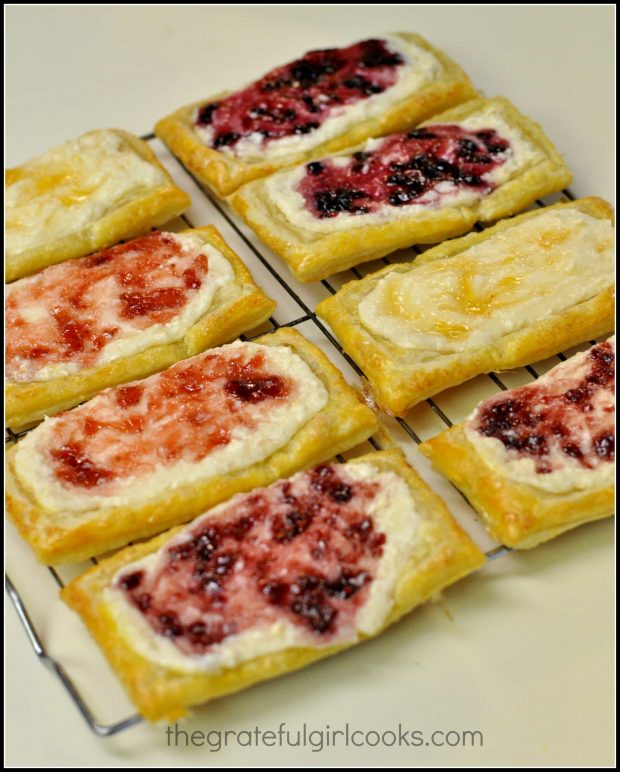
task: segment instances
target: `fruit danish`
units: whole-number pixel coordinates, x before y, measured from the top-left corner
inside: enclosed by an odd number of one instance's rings
[[[238,492],[270,483],[279,477],[324,460],[367,439],[378,428],[375,416],[324,355],[295,330],[283,328],[254,342],[234,342],[180,362],[144,380],[106,390],[82,406],[48,419],[26,436],[7,452],[7,513],[42,561],[56,563],[80,560],[181,523]]]
[[[6,227],[6,280],[11,281],[66,259],[82,256],[143,233],[172,219],[187,209],[191,203],[189,196],[177,187],[147,144],[131,134],[121,130],[95,130],[69,141],[18,167],[7,170],[5,185]]]
[[[527,365],[578,343],[611,332],[614,324],[613,284],[614,280],[612,208],[601,199],[589,198],[536,210],[510,219],[480,232],[447,242],[418,256],[413,263],[392,265],[361,280],[348,283],[338,293],[320,303],[316,313],[330,324],[348,354],[355,360],[368,378],[376,403],[388,412],[399,416],[424,399],[482,373]]]
[[[371,140],[342,154],[323,158],[246,185],[230,197],[231,205],[301,281],[313,281],[413,244],[431,244],[467,232],[477,221],[490,222],[520,211],[540,197],[559,190],[571,181],[571,174],[539,126],[518,112],[508,100],[479,98],[460,105],[402,133]]]
[[[374,636],[415,607],[484,563],[484,556],[453,519],[443,503],[410,468],[399,451],[386,451],[360,457],[345,464],[324,464],[263,488],[239,495],[202,515],[188,526],[119,552],[70,583],[62,592],[63,599],[82,616],[142,714],[149,720],[177,720],[192,706],[294,670]]]
[[[8,285],[6,296],[6,420],[16,431],[58,411],[78,404],[104,388],[148,375],[214,345],[224,344],[267,319],[276,306],[256,285],[240,258],[227,246],[213,225],[176,234],[156,232],[83,258],[66,261]]]
[[[463,71],[446,56],[416,34],[399,33],[381,38],[365,40],[346,47],[312,51],[299,59],[275,69],[240,91],[218,95],[182,108],[156,125],[155,132],[192,173],[220,196],[227,195],[244,183],[281,169],[355,144],[367,138],[401,130],[433,114],[474,96],[475,92]]]
[[[518,548],[532,547],[578,525],[611,515],[614,507],[615,451],[615,337],[561,363],[531,384],[500,393],[478,405],[469,419],[422,444],[419,449],[432,460],[434,466],[462,490],[479,513],[491,534],[505,545]]]

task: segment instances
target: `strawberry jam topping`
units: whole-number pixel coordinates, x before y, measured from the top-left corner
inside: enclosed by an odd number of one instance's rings
[[[221,353],[211,352],[181,362],[162,373],[136,383],[107,390],[82,408],[62,414],[55,422],[49,458],[53,473],[60,482],[79,488],[103,490],[117,479],[148,474],[157,468],[170,466],[180,461],[198,462],[215,449],[228,443],[237,428],[254,429],[274,405],[289,398],[295,391],[294,382],[270,370],[263,352],[248,355],[240,346]]]
[[[201,655],[225,638],[251,628],[268,626],[283,617],[309,635],[326,638],[353,625],[356,612],[365,601],[383,551],[386,536],[378,531],[367,509],[379,490],[378,482],[349,480],[344,466],[321,466],[270,486],[235,498],[230,504],[218,508],[218,515],[204,518],[164,549],[163,558],[152,571],[129,569],[116,580],[116,586],[141,613],[155,632],[172,640],[184,654]]]
[[[93,365],[104,347],[124,334],[169,322],[196,295],[208,272],[207,256],[197,250],[184,252],[180,242],[169,234],[154,233],[87,257],[69,261],[46,269],[35,276],[9,285],[6,304],[7,347],[6,351],[7,375],[12,380],[30,380],[42,366],[67,362],[75,363],[81,368]]]
[[[477,411],[476,428],[481,435],[498,439],[512,455],[533,458],[537,472],[543,474],[552,472],[558,465],[552,458],[572,459],[588,470],[604,462],[612,462],[615,458],[614,399],[615,371],[615,348],[610,341],[595,345],[586,355],[577,355],[567,363],[559,366],[535,383],[503,393],[483,403]]]
[[[494,186],[486,176],[507,161],[510,154],[510,144],[491,129],[469,130],[457,125],[436,125],[416,129],[406,134],[396,134],[388,137],[374,150],[356,152],[345,165],[328,158],[306,164],[306,173],[298,188],[305,200],[307,208],[318,218],[332,218],[344,212],[356,215],[371,213],[385,206],[400,207],[412,204],[438,204],[441,194],[453,195],[457,189],[468,189],[480,197],[493,192]]]
[[[302,58],[273,70],[243,90],[234,93],[218,102],[207,103],[197,111],[196,126],[210,129],[210,146],[216,149],[232,148],[243,138],[253,135],[260,137],[262,144],[288,136],[308,134],[317,129],[336,110],[385,91],[396,82],[398,69],[404,62],[400,54],[390,51],[385,40],[371,39],[343,48],[311,51]]]

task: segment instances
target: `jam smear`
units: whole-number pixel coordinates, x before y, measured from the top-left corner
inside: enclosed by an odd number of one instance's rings
[[[230,379],[227,383],[225,389],[227,393],[233,395],[238,399],[244,402],[256,403],[264,400],[268,398],[280,398],[288,396],[288,391],[286,383],[284,379],[278,376],[249,379]]]
[[[489,400],[479,408],[476,427],[482,435],[498,439],[511,453],[533,458],[537,473],[545,474],[553,471],[550,456],[553,450],[560,451],[564,457],[575,459],[585,468],[592,468],[600,461],[613,461],[615,457],[615,440],[613,414],[607,411],[606,406],[612,403],[615,380],[615,351],[611,342],[607,341],[594,346],[586,355],[585,365],[550,388],[537,383],[512,390]]]
[[[294,381],[270,371],[263,352],[249,353],[240,347],[223,353],[209,352],[179,363],[161,373],[143,381],[107,390],[82,409],[65,413],[55,422],[49,461],[58,480],[79,488],[101,487],[118,479],[145,474],[180,461],[197,462],[217,448],[228,444],[236,427],[253,430],[274,405],[295,395]]]
[[[197,111],[196,126],[212,129],[211,146],[216,149],[233,148],[243,138],[256,134],[264,144],[287,136],[308,134],[319,128],[335,109],[358,102],[388,89],[396,82],[399,68],[405,63],[399,53],[391,52],[385,40],[369,39],[345,48],[317,50],[308,53],[302,58],[273,70],[246,88],[219,101],[206,104]]]
[[[327,464],[239,498],[213,518],[203,519],[178,542],[166,548],[164,565],[151,572],[129,570],[116,580],[116,585],[158,633],[173,640],[184,654],[201,654],[230,635],[258,626],[268,626],[283,616],[313,636],[326,638],[354,624],[356,612],[365,601],[383,551],[386,536],[378,530],[366,510],[378,492],[376,481],[350,481],[342,467]],[[349,491],[346,497],[334,496],[334,491]]]
[[[93,255],[49,267],[37,275],[9,285],[6,302],[7,336],[6,360],[8,378],[18,380],[30,380],[43,365],[71,362],[83,368],[95,364],[100,351],[109,343],[129,330],[143,330],[152,325],[170,321],[192,298],[202,285],[208,273],[208,258],[202,253],[184,253],[179,242],[169,234],[153,233]],[[23,312],[33,303],[38,311],[34,317]]]
[[[117,389],[115,395],[117,404],[122,408],[127,408],[136,406],[140,402],[144,390],[142,386],[138,384],[132,384],[134,385],[122,386]]]
[[[121,309],[121,315],[127,319],[133,319],[138,316],[152,315],[154,312],[171,309],[179,309],[185,304],[186,296],[182,289],[176,288],[163,288],[145,292],[120,293]]]
[[[445,187],[449,183],[451,193],[455,188],[467,188],[482,196],[491,193],[495,186],[484,177],[509,159],[510,145],[493,130],[471,131],[457,125],[436,125],[414,130],[408,133],[388,136],[375,151],[357,151],[345,166],[337,165],[330,158],[306,165],[306,175],[298,186],[309,210],[318,218],[331,218],[343,213],[358,215],[376,211],[383,206],[401,207],[409,204],[433,202],[446,191],[437,191],[438,186]]]
[[[75,443],[68,443],[58,448],[51,449],[51,455],[56,463],[55,473],[59,479],[84,488],[92,488],[113,478],[113,473],[93,462],[88,456],[84,454],[79,444]]]

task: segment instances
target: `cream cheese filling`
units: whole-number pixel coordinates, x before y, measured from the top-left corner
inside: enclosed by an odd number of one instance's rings
[[[252,134],[236,143],[234,147],[223,147],[218,150],[246,162],[255,162],[281,158],[306,152],[344,133],[357,124],[379,115],[395,103],[408,97],[439,77],[442,68],[440,63],[432,53],[412,42],[395,35],[384,37],[390,50],[401,55],[405,64],[398,66],[396,82],[380,94],[373,95],[352,104],[333,109],[330,115],[317,129],[306,135],[288,136],[263,144],[264,137],[259,133]],[[205,144],[211,146],[213,139],[213,127],[195,126],[195,132]],[[198,109],[192,118],[196,120]]]
[[[18,443],[14,459],[14,471],[20,482],[29,492],[38,505],[51,512],[59,513],[63,520],[83,519],[85,513],[99,508],[134,506],[153,500],[170,490],[202,482],[218,476],[230,474],[264,460],[284,446],[328,402],[328,394],[323,384],[301,357],[286,346],[268,346],[238,341],[213,351],[234,354],[242,350],[248,359],[260,352],[265,356],[265,366],[272,371],[292,380],[295,385],[295,396],[272,405],[268,411],[261,410],[261,404],[243,406],[248,416],[255,418],[257,426],[253,429],[242,425],[234,428],[228,443],[215,448],[198,462],[182,460],[172,465],[159,464],[153,471],[143,475],[118,478],[114,483],[112,491],[105,495],[98,494],[96,487],[87,491],[57,480],[46,453],[54,446],[53,434],[56,422],[64,420],[62,415],[47,419]],[[74,410],[69,415],[74,417],[81,412],[95,414],[104,419],[106,411],[113,417],[118,413],[118,406],[106,403],[107,391]],[[157,427],[147,423],[146,430],[156,433]],[[156,374],[143,383],[151,382],[161,376]]]
[[[8,184],[5,191],[6,213],[6,249],[13,256],[35,249],[82,230],[85,226],[102,218],[108,211],[123,204],[141,190],[149,191],[165,184],[166,177],[162,170],[142,158],[124,143],[120,136],[109,130],[102,130],[81,136],[49,151],[43,155],[8,173]]]
[[[491,345],[503,337],[591,298],[611,285],[613,274],[613,229],[609,220],[596,218],[575,209],[542,210],[538,215],[502,231],[454,256],[411,266],[408,272],[392,271],[378,280],[372,290],[359,303],[358,310],[361,323],[371,333],[405,349],[450,354],[461,350]]]
[[[339,466],[339,472],[346,481],[373,481],[379,485],[378,493],[369,504],[367,514],[373,519],[376,529],[386,535],[386,542],[366,602],[358,610],[355,627],[343,630],[336,635],[324,640],[305,631],[285,618],[263,627],[253,627],[213,645],[205,655],[186,655],[170,640],[154,631],[142,615],[126,598],[125,593],[114,587],[117,577],[130,571],[157,571],[165,562],[165,552],[173,543],[183,541],[185,532],[181,532],[155,553],[120,569],[104,593],[105,611],[112,616],[125,642],[138,653],[161,666],[182,672],[213,672],[232,667],[265,654],[297,647],[318,648],[353,642],[362,634],[371,635],[379,631],[392,607],[394,590],[415,545],[422,535],[424,524],[405,481],[393,472],[380,472],[371,464],[360,462]],[[197,520],[188,528],[195,529],[200,522],[211,520],[230,507],[230,501],[214,508]]]

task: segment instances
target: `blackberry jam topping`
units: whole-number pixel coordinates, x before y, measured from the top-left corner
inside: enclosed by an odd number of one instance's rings
[[[386,138],[375,151],[355,152],[346,166],[328,159],[306,166],[307,173],[298,188],[311,212],[318,218],[332,218],[344,212],[357,215],[376,211],[384,206],[400,207],[414,203],[436,204],[442,195],[466,188],[480,196],[489,194],[495,187],[485,176],[506,162],[510,154],[510,145],[493,130],[484,131],[484,138],[457,125],[436,125]],[[489,147],[496,148],[497,152],[491,153]],[[318,163],[320,173],[315,172]]]
[[[402,57],[397,53],[389,52],[386,48],[384,41],[377,39],[370,39],[365,42],[364,51],[362,55],[362,67],[371,69],[375,68],[392,67],[397,66],[403,63]]]
[[[241,137],[241,135],[235,132],[222,132],[216,136],[213,143],[213,147],[217,149],[221,147],[229,146],[235,144]]]
[[[203,125],[208,125],[211,123],[215,110],[219,107],[219,103],[215,102],[204,106],[200,109],[198,117],[198,121]]]
[[[311,51],[300,59],[275,69],[253,84],[217,102],[208,103],[197,111],[196,126],[210,129],[209,143],[214,149],[233,148],[242,139],[252,135],[260,136],[262,144],[288,136],[309,134],[319,128],[332,113],[334,108],[355,103],[380,93],[394,85],[404,61],[400,54],[390,51],[385,40],[374,39],[361,42],[345,48]]]
[[[614,461],[615,457],[615,435],[609,432],[603,432],[602,434],[594,438],[594,448],[597,455],[599,458],[609,461]]]
[[[267,627],[283,617],[311,636],[328,637],[353,624],[358,608],[364,603],[386,540],[366,511],[378,492],[378,483],[371,480],[353,482],[339,466],[323,465],[237,499],[209,520],[200,521],[176,543],[167,547],[157,569],[149,571],[129,569],[116,580],[116,586],[143,615],[155,632],[172,640],[184,654],[202,654],[229,636],[257,626]]]
[[[126,590],[133,590],[137,588],[140,584],[144,575],[144,571],[137,571],[132,573],[124,575],[119,583],[120,588]]]
[[[314,194],[314,208],[319,212],[321,217],[331,217],[342,212],[347,212],[357,214],[368,212],[368,208],[359,206],[356,202],[366,197],[362,190],[355,190],[343,188],[338,188],[334,190],[320,190]]]
[[[309,174],[313,176],[318,176],[324,171],[324,167],[322,163],[318,162],[314,162],[307,164],[306,168]]]
[[[615,351],[610,342],[603,342],[593,347],[585,357],[582,365],[576,364],[555,382],[549,380],[516,389],[489,400],[479,408],[476,423],[477,431],[487,437],[498,439],[510,453],[532,458],[537,472],[543,474],[553,471],[553,458],[555,454],[575,460],[586,469],[594,468],[600,461],[614,461],[615,441],[613,414],[607,408],[613,404]]]

